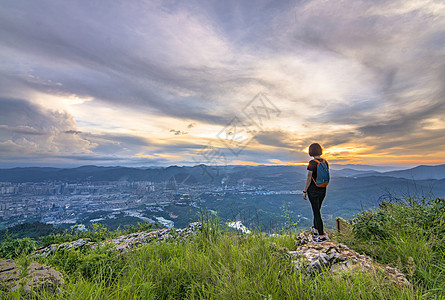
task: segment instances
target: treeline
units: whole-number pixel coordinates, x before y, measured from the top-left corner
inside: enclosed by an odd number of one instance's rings
[[[52,234],[56,234],[65,232],[65,230],[61,228],[56,227],[50,224],[46,224],[41,222],[34,222],[32,223],[25,223],[14,226],[4,230],[0,230],[0,242],[6,241],[7,236],[14,239],[30,238],[36,240],[40,239],[41,237],[46,236]]]

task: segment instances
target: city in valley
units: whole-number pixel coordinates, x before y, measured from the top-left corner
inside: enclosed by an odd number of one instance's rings
[[[243,182],[234,186],[209,184],[203,185],[190,185],[178,183],[173,179],[163,182],[141,181],[113,181],[70,183],[54,181],[39,183],[26,182],[20,183],[0,182],[0,216],[2,220],[2,228],[8,227],[26,222],[38,221],[63,227],[83,229],[94,223],[102,223],[112,227],[121,226],[141,222],[158,223],[164,227],[185,226],[192,221],[199,220],[201,208],[207,207],[206,212],[216,216],[218,211],[208,208],[220,205],[213,205],[237,196],[245,200],[249,197],[257,196],[288,195],[297,194],[297,191],[269,191],[261,187],[252,186]],[[238,210],[234,217],[240,217]]]
[[[249,228],[264,231],[275,231],[289,225],[306,227],[312,224],[312,214],[310,206],[301,196],[306,177],[306,166],[237,166],[211,167],[198,165],[193,167],[141,168],[85,166],[71,169],[47,168],[24,168],[0,169],[0,230],[22,223],[37,221],[65,228],[87,229],[95,223],[103,224],[112,229],[142,222],[154,223],[163,227],[183,227],[204,217],[213,216],[226,223],[235,224],[240,222]],[[369,170],[358,170],[333,166],[331,182],[328,187],[329,192],[323,204],[323,219],[328,226],[334,226],[335,217],[353,218],[355,213],[378,206],[383,201],[392,201],[406,197],[443,197],[445,193],[444,165],[427,167],[423,166],[404,170],[384,172]]]

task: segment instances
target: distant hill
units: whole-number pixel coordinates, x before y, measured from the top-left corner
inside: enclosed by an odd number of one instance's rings
[[[431,166],[421,165],[413,168],[401,170],[397,170],[382,172],[377,171],[373,170],[364,170],[352,168],[336,169],[331,170],[331,174],[336,177],[358,177],[381,176],[392,177],[413,180],[445,179],[445,164],[441,165]]]
[[[331,169],[334,170],[351,169],[359,171],[365,171],[372,172],[370,171],[385,172],[392,171],[401,169],[399,167],[389,166],[368,165],[364,164],[343,164],[331,163],[330,166]]]
[[[382,173],[374,171],[366,170],[358,170],[350,168],[346,168],[338,170],[332,169],[330,171],[331,175],[335,177],[356,177],[371,176],[380,174]]]
[[[38,182],[53,181],[76,182],[119,181],[123,180],[130,181],[143,181],[164,182],[173,178],[177,181],[187,180],[189,184],[198,183],[202,184],[213,183],[220,183],[224,181],[228,183],[234,183],[238,181],[247,181],[265,182],[275,179],[284,179],[292,181],[297,177],[306,175],[306,166],[245,166],[241,165],[215,166],[198,165],[193,167],[187,166],[172,166],[161,168],[134,168],[117,166],[107,167],[89,165],[75,168],[24,167],[7,169],[0,169],[0,182]],[[331,176],[336,177],[353,177],[386,176],[414,180],[445,179],[445,163],[444,165],[430,166],[421,165],[410,169],[388,171],[382,172],[382,168],[375,166],[343,165],[347,168],[338,169],[340,165],[331,165]]]
[[[417,180],[438,179],[445,179],[445,164],[442,165],[432,166],[421,165],[410,169],[404,170],[385,172],[381,175],[401,178]]]
[[[122,180],[131,181],[145,181],[162,182],[170,180],[174,177],[176,181],[181,181],[185,180],[189,183],[219,183],[225,178],[232,182],[246,178],[258,178],[263,177],[267,182],[267,178],[288,177],[292,179],[296,176],[300,176],[306,172],[306,167],[296,166],[214,166],[198,165],[193,167],[185,166],[171,166],[163,168],[149,168],[145,169],[139,168],[119,167],[83,166],[76,168],[57,168],[35,167],[25,167],[6,169],[0,169],[0,182],[40,182],[51,181],[80,182],[89,181],[93,182],[102,181],[118,181]]]

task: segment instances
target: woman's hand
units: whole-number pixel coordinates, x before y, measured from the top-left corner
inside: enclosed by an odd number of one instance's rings
[[[312,173],[313,173],[312,171],[308,171],[307,178],[305,186],[303,190],[303,199],[306,200],[307,200],[307,189],[308,189],[312,179]]]

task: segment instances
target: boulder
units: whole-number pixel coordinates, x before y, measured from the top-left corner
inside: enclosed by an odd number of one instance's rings
[[[295,251],[289,251],[294,268],[312,275],[326,269],[332,274],[339,274],[347,271],[354,272],[360,270],[375,272],[381,271],[385,275],[385,279],[390,282],[400,286],[406,286],[410,284],[403,273],[393,266],[389,265],[387,266],[376,263],[368,256],[360,254],[341,243],[331,240],[321,243],[314,242],[310,231],[304,231],[297,238],[297,247]]]
[[[4,290],[18,290],[22,288],[25,293],[29,293],[31,291],[38,291],[44,288],[46,288],[54,290],[59,286],[64,284],[64,280],[62,274],[48,266],[40,264],[36,262],[32,262],[27,266],[20,266],[10,259],[0,259],[0,288]]]

